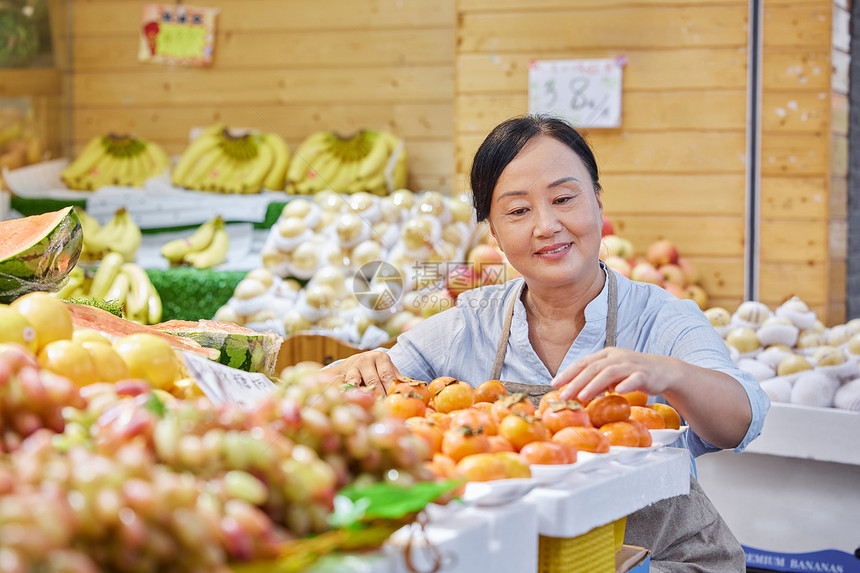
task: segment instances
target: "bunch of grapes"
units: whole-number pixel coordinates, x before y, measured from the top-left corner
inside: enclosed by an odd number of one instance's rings
[[[56,432],[62,432],[65,426],[62,412],[64,407],[70,406],[77,407],[83,406],[83,400],[78,389],[70,380],[39,367],[35,357],[22,347],[11,344],[1,344],[0,349],[0,452],[16,450],[24,439],[43,427]]]
[[[373,393],[362,389],[345,387],[323,375],[307,375],[282,388],[281,394],[258,404],[255,414],[262,424],[272,427],[298,444],[311,448],[334,469],[338,488],[351,483],[371,483],[386,481],[407,486],[419,481],[433,479],[423,463],[431,456],[426,443],[409,431],[403,421],[392,417]]]

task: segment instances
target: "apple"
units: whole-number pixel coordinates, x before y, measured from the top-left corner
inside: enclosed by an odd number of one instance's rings
[[[663,282],[663,277],[654,266],[647,262],[640,262],[633,267],[630,274],[630,278],[635,281],[644,282],[662,286]]]
[[[626,259],[613,255],[605,258],[604,263],[611,269],[628,278],[630,278],[632,267]]]
[[[655,267],[661,266],[665,264],[677,264],[679,255],[676,247],[671,241],[665,240],[659,240],[650,244],[647,249],[645,255],[647,261]]]
[[[679,288],[683,288],[687,283],[683,270],[676,264],[669,264],[660,265],[657,269],[663,277],[664,284],[668,285],[670,284]]]
[[[668,283],[663,286],[666,291],[680,299],[687,299],[689,298],[687,290],[680,286],[670,283]]]
[[[607,251],[607,256],[616,256],[631,261],[634,256],[634,250],[631,242],[623,238],[616,235],[608,235],[602,238],[602,242],[605,244]]]
[[[450,267],[446,275],[445,283],[448,291],[453,297],[457,297],[461,293],[481,285],[480,276],[475,270],[474,265],[464,264],[457,264]]]
[[[708,308],[709,300],[707,292],[699,285],[689,285],[686,287],[687,297],[696,302],[700,309],[704,311]]]
[[[685,284],[697,284],[700,279],[698,270],[694,263],[688,258],[678,256],[677,265],[682,269],[685,279]]]
[[[602,216],[602,237],[609,235],[614,235],[614,227],[612,223],[608,217],[604,213]]]
[[[405,322],[402,328],[401,333],[405,333],[406,332],[421,322],[423,318],[417,316],[413,316],[413,318]]]
[[[467,255],[467,262],[472,268],[474,273],[480,276],[481,284],[496,284],[504,282],[505,268],[507,261],[502,251],[496,247],[485,244],[479,244],[472,248]]]

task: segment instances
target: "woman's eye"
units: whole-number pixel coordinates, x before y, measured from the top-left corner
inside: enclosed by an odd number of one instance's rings
[[[573,198],[569,196],[564,196],[566,197],[560,197],[555,200],[556,205],[557,204],[563,204],[570,201]]]
[[[509,212],[510,215],[521,215],[525,213],[527,209],[523,208],[519,208],[521,209],[516,209]]]

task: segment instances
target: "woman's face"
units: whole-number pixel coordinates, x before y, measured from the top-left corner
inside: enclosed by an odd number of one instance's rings
[[[489,220],[492,232],[513,267],[528,280],[550,286],[558,286],[586,281],[596,273],[602,226],[602,205],[586,167],[577,154],[569,147],[555,138],[539,135],[529,141],[503,171],[493,191]]]

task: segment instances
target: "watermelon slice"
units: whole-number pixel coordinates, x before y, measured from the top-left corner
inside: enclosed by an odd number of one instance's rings
[[[151,326],[151,328],[167,333],[191,339],[205,347],[218,349],[220,353],[219,362],[237,369],[252,372],[260,372],[273,376],[282,338],[272,331],[260,332],[231,323],[208,320],[191,321],[179,320],[171,320]]]
[[[220,352],[216,349],[207,348],[187,338],[176,336],[154,329],[150,326],[146,326],[123,319],[103,310],[87,305],[66,303],[71,315],[75,328],[83,328],[95,330],[106,335],[112,340],[133,334],[143,332],[153,334],[164,339],[177,351],[190,351],[214,361],[218,361]]]
[[[7,303],[24,294],[34,291],[53,291],[58,289],[76,264],[82,249],[82,228],[79,218],[71,206],[58,211],[0,222],[0,302]]]

